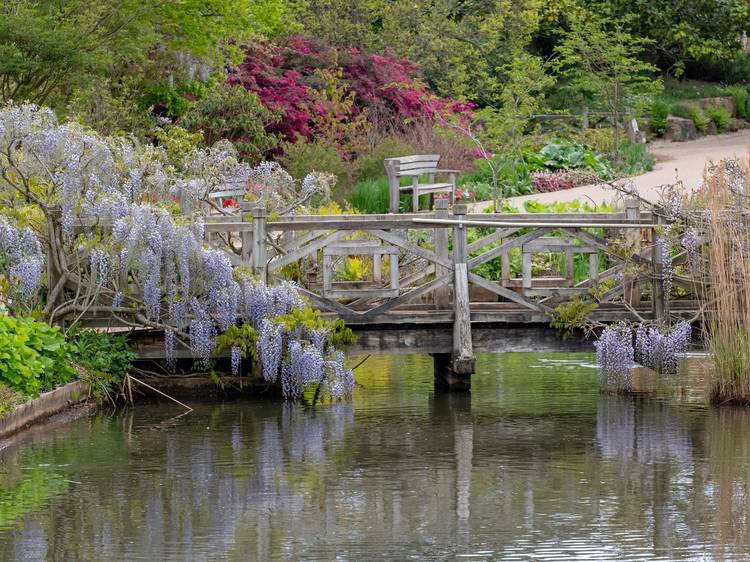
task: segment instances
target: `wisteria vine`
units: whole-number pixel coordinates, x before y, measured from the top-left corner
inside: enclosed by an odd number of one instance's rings
[[[281,330],[276,319],[306,306],[295,286],[285,283],[269,288],[233,266],[228,253],[205,245],[203,211],[212,205],[210,194],[229,185],[245,186],[248,199],[281,214],[319,194],[324,196],[330,191],[331,176],[312,173],[298,183],[277,164],[264,162],[255,167],[240,161],[232,144],[223,141],[209,148],[192,151],[176,164],[161,147],[139,145],[119,138],[102,138],[74,123],[60,124],[50,110],[27,104],[0,107],[0,207],[21,210],[32,208],[44,216],[32,230],[0,217],[0,275],[8,279],[15,296],[30,298],[40,292],[46,256],[57,277],[49,281],[44,315],[51,322],[96,308],[132,325],[164,329],[167,361],[174,364],[178,342],[187,342],[194,355],[206,365],[215,349],[217,335],[246,320],[257,331],[263,376],[270,380],[280,379],[286,397],[295,398],[313,382],[335,396],[350,394],[354,379],[336,348],[324,347],[316,330]],[[231,349],[232,371],[240,371],[243,350]]]

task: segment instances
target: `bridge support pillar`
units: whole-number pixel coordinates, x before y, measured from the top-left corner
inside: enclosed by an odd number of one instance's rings
[[[434,386],[437,391],[450,392],[463,392],[470,391],[471,385],[471,376],[474,371],[474,358],[459,358],[455,357],[450,353],[437,353],[432,355],[434,363]]]
[[[433,354],[434,366],[435,388],[439,390],[452,391],[470,391],[470,377],[474,372],[475,364],[472,340],[467,258],[468,258],[467,235],[463,224],[459,223],[454,226],[453,239],[454,285],[454,319],[452,352]],[[454,205],[453,214],[460,220],[467,210],[466,205]]]

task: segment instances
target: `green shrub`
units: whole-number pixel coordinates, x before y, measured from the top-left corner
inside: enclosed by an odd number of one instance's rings
[[[137,355],[131,348],[125,336],[87,330],[75,335],[71,343],[71,352],[74,361],[95,372],[110,375],[119,380],[128,373]]]
[[[492,163],[497,172],[498,190],[503,197],[509,197],[529,194],[534,191],[532,187],[529,168],[524,160],[511,157],[498,155],[493,158]],[[475,169],[460,176],[457,183],[461,190],[470,191],[480,185],[489,186],[489,198],[492,198],[493,175],[490,163],[486,159],[476,160]]]
[[[750,94],[747,86],[739,85],[725,87],[725,93],[734,99],[737,110],[737,115],[739,118],[746,119],[748,118],[748,113],[750,101]]]
[[[385,176],[384,159],[410,155],[416,152],[414,148],[402,138],[395,136],[388,136],[377,143],[368,154],[361,155],[354,163],[354,167],[357,172],[357,178],[359,181],[372,179],[379,179]]]
[[[530,171],[584,170],[595,172],[601,179],[611,179],[612,171],[608,161],[602,155],[598,154],[590,147],[574,141],[562,141],[545,145],[539,152],[529,152],[524,157]]]
[[[698,107],[690,107],[690,117],[693,121],[697,130],[700,132],[705,132],[712,119],[708,118],[702,109]]]
[[[381,178],[377,179],[368,179],[359,181],[352,189],[352,193],[349,199],[352,206],[362,213],[387,213],[389,210],[389,186],[387,178]]]
[[[0,314],[0,381],[12,389],[32,397],[42,391],[72,380],[75,376],[75,372],[70,363],[70,347],[57,327],[51,327],[45,323],[37,322],[30,318],[15,317]]]
[[[277,160],[295,179],[300,180],[312,171],[332,173],[338,181],[332,190],[332,197],[338,201],[343,201],[348,190],[351,186],[351,166],[341,155],[338,148],[320,141],[309,142],[301,141],[294,143],[285,143],[284,148],[284,154]]]
[[[651,106],[650,113],[649,127],[652,134],[661,137],[666,133],[668,126],[667,120],[669,113],[669,106],[666,102],[656,99]]]
[[[648,150],[646,144],[626,142],[622,144],[620,148],[620,153],[612,163],[614,168],[619,174],[630,175],[635,175],[644,173],[653,169],[656,162],[655,157]]]
[[[256,163],[278,146],[279,140],[276,135],[268,133],[266,127],[278,121],[279,117],[262,104],[257,95],[238,85],[220,84],[188,110],[179,123],[182,127],[190,131],[203,133],[206,145],[210,146],[222,139],[227,139],[233,142],[242,157],[252,163]]]
[[[687,119],[692,119],[692,108],[688,106],[678,103],[671,105],[670,114],[676,117]]]
[[[718,131],[722,132],[727,130],[731,117],[730,111],[722,107],[709,106],[705,108],[704,112],[706,117],[716,125]]]

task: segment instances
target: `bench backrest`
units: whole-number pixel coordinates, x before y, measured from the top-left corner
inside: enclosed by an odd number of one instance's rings
[[[402,157],[386,159],[384,162],[387,174],[394,177],[413,176],[418,176],[435,173],[440,159],[440,155],[432,154],[426,155],[414,155]]]

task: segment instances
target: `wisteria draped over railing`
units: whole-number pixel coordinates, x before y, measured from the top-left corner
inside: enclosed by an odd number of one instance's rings
[[[292,283],[269,288],[253,279],[249,271],[234,267],[227,253],[204,244],[204,214],[207,209],[223,213],[211,200],[210,193],[228,185],[248,186],[248,197],[281,214],[317,195],[327,196],[332,178],[324,174],[311,174],[298,183],[276,164],[262,163],[256,168],[240,161],[231,143],[221,142],[209,148],[187,152],[177,161],[162,148],[142,145],[123,138],[102,138],[73,123],[60,124],[51,111],[31,105],[8,105],[0,110],[0,276],[11,285],[1,295],[7,306],[22,302],[29,309],[39,306],[40,314],[50,322],[79,320],[86,313],[110,315],[126,325],[164,330],[167,359],[173,359],[175,347],[186,342],[198,358],[208,362],[219,334],[245,320],[259,332],[258,351],[284,357],[275,362],[275,373],[267,362],[262,374],[271,381],[281,376],[286,396],[295,397],[315,383],[337,397],[351,392],[352,382],[341,355],[323,337],[300,330],[284,331],[282,338],[263,339],[263,326],[276,331],[278,318],[305,305]],[[250,350],[231,349],[232,364],[235,369]]]

